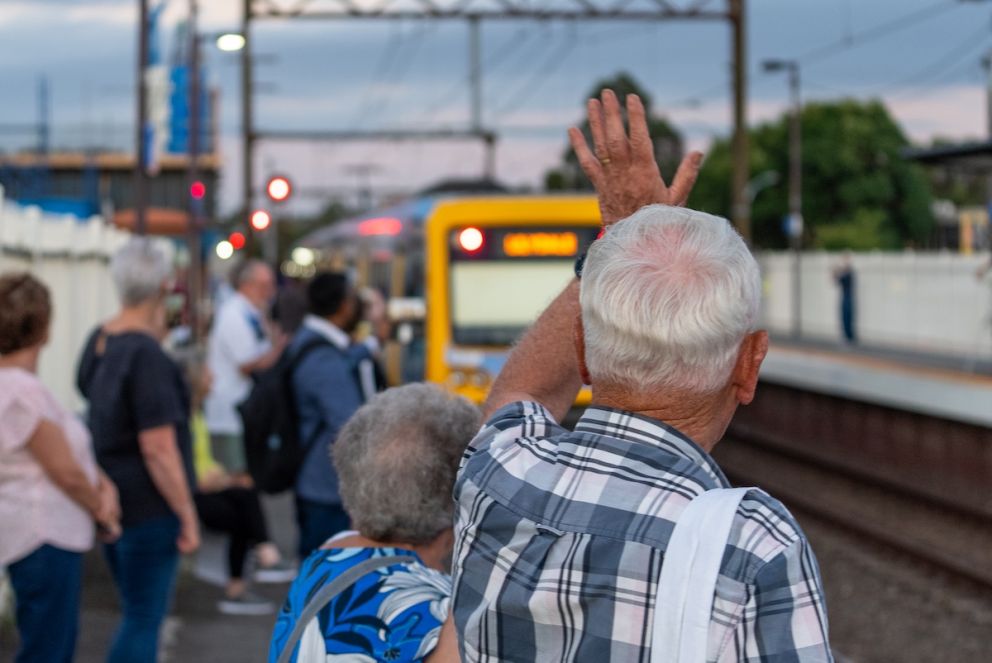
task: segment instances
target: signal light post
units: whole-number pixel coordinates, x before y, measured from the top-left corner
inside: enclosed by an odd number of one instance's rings
[[[263,255],[266,262],[278,270],[279,248],[278,228],[274,221],[274,216],[264,210],[256,210],[250,216],[250,224],[254,230],[259,232],[267,230],[267,234],[263,244]],[[268,179],[265,189],[266,195],[274,204],[278,205],[287,201],[291,195],[293,188],[291,182],[286,176],[276,175]]]

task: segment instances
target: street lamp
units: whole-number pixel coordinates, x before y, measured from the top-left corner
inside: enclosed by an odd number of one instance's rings
[[[246,40],[243,34],[237,33],[224,33],[216,36],[215,45],[219,50],[227,52],[234,52],[242,50],[246,44]]]
[[[800,91],[800,75],[799,62],[795,60],[770,59],[763,62],[764,71],[771,73],[784,71],[788,73],[792,105],[789,127],[789,191],[788,198],[789,214],[786,227],[790,240],[790,245],[793,253],[792,302],[792,336],[798,339],[801,335],[801,243],[803,228],[801,178],[801,117],[802,105]]]

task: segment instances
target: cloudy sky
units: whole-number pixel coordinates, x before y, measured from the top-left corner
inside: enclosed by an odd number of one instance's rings
[[[760,61],[772,57],[801,58],[805,99],[883,98],[914,141],[927,142],[936,136],[967,140],[985,133],[985,98],[981,58],[992,46],[992,2],[940,0],[749,0],[752,124],[778,116],[786,105],[785,77],[760,73]],[[484,125],[499,132],[497,176],[515,185],[538,185],[544,171],[557,161],[565,145],[564,128],[580,119],[583,96],[596,80],[626,69],[652,93],[656,107],[677,124],[693,146],[701,148],[729,131],[729,29],[721,22],[612,23],[503,22],[483,24]],[[363,129],[464,127],[468,124],[467,28],[456,22],[279,21],[258,23],[253,51],[265,57],[258,67],[257,127],[264,129]],[[38,77],[48,76],[52,91],[55,146],[98,142],[113,147],[128,147],[132,132],[137,0],[0,0],[0,127],[36,122]],[[354,165],[370,165],[372,185],[381,190],[411,189],[446,176],[478,176],[482,166],[482,148],[472,143],[262,144],[257,157],[260,173],[280,170],[305,187],[355,187]],[[225,175],[220,196],[225,210],[235,209],[240,193],[238,57],[212,50],[207,54],[211,81],[220,87]],[[240,0],[201,0],[201,28],[206,32],[237,28]],[[164,14],[167,53],[173,29],[187,12],[188,0],[170,0]],[[16,149],[32,139],[8,130],[0,133],[0,149]],[[672,5],[690,6],[695,0],[671,0]],[[709,0],[709,7],[719,8],[725,0]]]

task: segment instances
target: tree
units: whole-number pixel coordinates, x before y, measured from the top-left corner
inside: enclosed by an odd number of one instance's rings
[[[933,229],[929,187],[924,171],[901,154],[910,143],[882,103],[849,101],[808,104],[802,111],[804,247],[838,250],[896,249],[926,243]],[[779,173],[778,184],[757,195],[752,206],[752,239],[755,246],[766,248],[784,248],[789,244],[782,225],[788,209],[788,117],[751,129],[751,173],[756,176],[769,170]],[[729,217],[731,206],[731,157],[729,140],[720,140],[712,145],[688,205],[692,207]]]
[[[603,88],[614,90],[622,104],[628,94],[637,94],[644,103],[650,133],[654,143],[655,154],[662,174],[667,180],[672,177],[683,155],[683,143],[681,135],[662,117],[652,114],[652,97],[629,74],[622,72],[612,78],[599,81],[585,98],[598,97]],[[563,153],[561,166],[545,174],[545,188],[550,191],[561,190],[593,190],[592,186],[581,170],[573,151],[569,148]],[[591,146],[592,142],[587,119],[579,126]]]

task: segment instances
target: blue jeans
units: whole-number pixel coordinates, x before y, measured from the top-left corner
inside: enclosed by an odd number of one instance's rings
[[[168,516],[125,527],[119,540],[105,547],[105,554],[120,596],[123,616],[107,658],[107,663],[145,663],[157,660],[159,629],[170,607],[179,557],[176,541],[179,533],[179,521],[173,516]]]
[[[299,531],[298,555],[301,561],[318,548],[329,538],[337,533],[348,529],[350,525],[350,519],[340,504],[327,504],[316,502],[296,496],[296,514]]]
[[[15,663],[29,663],[37,661],[56,663],[70,663],[73,659],[78,627],[82,569],[82,555],[45,544],[26,557],[9,565],[8,570],[16,601],[16,615],[20,644]]]

